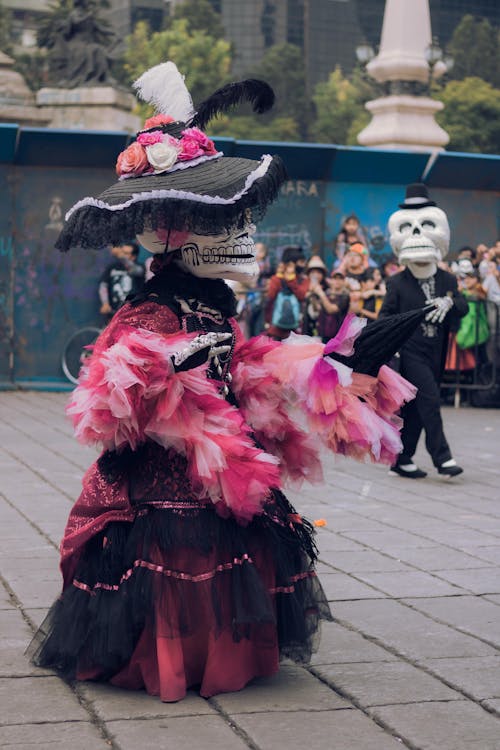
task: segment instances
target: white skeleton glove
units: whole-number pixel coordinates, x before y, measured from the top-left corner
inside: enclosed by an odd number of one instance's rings
[[[227,352],[231,349],[231,345],[222,343],[232,337],[232,332],[226,332],[220,333],[212,332],[200,334],[191,341],[188,346],[172,355],[172,360],[175,371],[186,370],[196,367]]]
[[[432,300],[433,309],[425,316],[426,321],[433,323],[442,323],[444,319],[453,306],[453,301],[451,297],[446,296],[444,297],[440,297]]]

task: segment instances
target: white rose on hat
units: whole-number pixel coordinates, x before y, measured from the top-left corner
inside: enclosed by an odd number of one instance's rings
[[[146,153],[149,162],[154,169],[155,173],[160,173],[165,171],[172,167],[177,161],[181,148],[179,142],[173,138],[168,136],[161,141],[146,147]]]

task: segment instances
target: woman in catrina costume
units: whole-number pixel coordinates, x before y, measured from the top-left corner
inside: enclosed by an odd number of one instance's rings
[[[283,344],[261,336],[245,341],[234,319],[235,298],[223,279],[246,280],[258,272],[252,222],[260,218],[287,176],[280,158],[266,155],[258,161],[222,155],[202,130],[215,115],[249,99],[257,112],[271,107],[274,92],[262,81],[235,82],[219,90],[195,111],[183,79],[171,61],[148,71],[135,84],[140,96],[159,110],[117,160],[118,181],[97,198],[84,198],[69,211],[57,246],[62,250],[117,244],[134,236],[154,255],[153,276],[142,293],[122,307],[98,339],[85,365],[67,410],[81,443],[102,446],[103,452],[83,477],[83,490],[70,514],[61,547],[63,590],[34,639],[30,650],[35,664],[54,668],[70,679],[103,680],[128,689],[144,689],[166,701],[178,701],[195,685],[203,697],[243,688],[252,678],[275,674],[282,656],[304,663],[309,659],[321,619],[332,620],[329,607],[314,568],[317,554],[311,524],[297,513],[281,491],[286,482],[321,481],[320,449],[390,464],[401,450],[397,409],[415,394],[413,387],[382,364],[398,347],[407,323],[401,319],[361,334],[363,323],[351,315],[329,344],[295,334]]]

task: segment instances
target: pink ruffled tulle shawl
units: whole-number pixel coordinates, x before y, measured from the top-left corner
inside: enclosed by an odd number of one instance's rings
[[[200,500],[209,496],[222,513],[232,512],[240,521],[247,521],[261,512],[270,488],[281,486],[277,458],[256,447],[250,436],[250,429],[237,409],[227,403],[217,390],[217,385],[206,377],[206,365],[183,372],[174,372],[171,357],[177,351],[185,347],[195,335],[176,334],[167,337],[143,330],[129,328],[123,330],[117,342],[98,357],[92,356],[68,407],[79,441],[89,444],[101,443],[109,450],[119,449],[127,444],[134,448],[148,437],[166,448],[173,448],[187,457],[189,478]]]

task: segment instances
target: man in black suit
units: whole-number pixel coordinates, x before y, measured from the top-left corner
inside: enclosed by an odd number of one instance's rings
[[[413,463],[413,457],[423,428],[425,432],[426,447],[439,474],[448,477],[456,476],[464,471],[453,458],[444,433],[440,409],[440,381],[445,361],[449,330],[468,310],[466,299],[458,292],[456,277],[437,266],[449,250],[449,228],[446,215],[429,197],[425,185],[417,183],[408,186],[405,201],[389,220],[390,241],[394,252],[405,269],[388,280],[386,296],[379,316],[404,312],[430,304],[430,310],[425,320],[400,349],[400,373],[418,388],[417,397],[401,410],[404,423],[402,433],[403,450],[389,473],[413,479],[423,478],[427,475]]]

